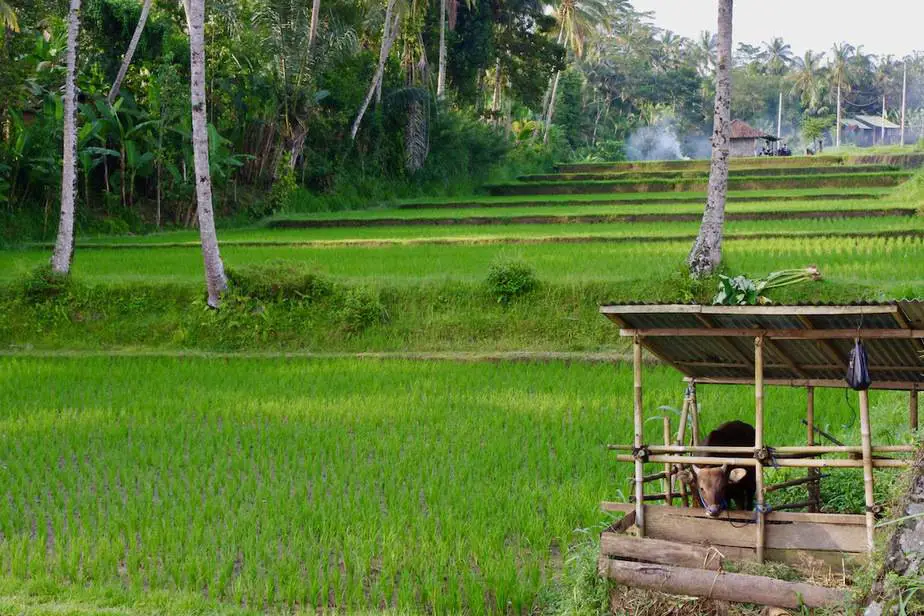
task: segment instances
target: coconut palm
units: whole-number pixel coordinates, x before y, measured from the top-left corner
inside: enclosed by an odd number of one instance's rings
[[[856,49],[846,42],[832,46],[832,57],[829,62],[828,73],[831,81],[835,87],[837,99],[836,106],[836,115],[835,146],[839,147],[841,142],[842,96],[842,92],[849,92],[851,87],[851,58]]]
[[[693,57],[700,77],[707,78],[712,76],[716,65],[717,43],[717,38],[715,34],[708,31],[701,31],[699,35],[694,42],[691,51]]]
[[[719,0],[718,11],[716,90],[711,164],[706,205],[699,233],[688,257],[688,263],[692,277],[700,277],[711,274],[721,261],[721,255],[728,173],[729,144],[731,117],[731,80],[733,0]]]
[[[793,64],[794,58],[790,44],[786,43],[782,37],[774,37],[768,42],[763,43],[762,59],[767,63],[769,72],[776,75],[782,75]]]
[[[354,142],[365,113],[374,95],[379,89],[384,75],[385,65],[392,47],[400,32],[400,26],[404,5],[396,0],[388,0],[384,17],[382,38],[378,63],[365,98],[351,127],[351,138]]]
[[[217,240],[214,218],[209,161],[209,147],[207,123],[205,83],[206,78],[205,69],[206,65],[204,39],[204,0],[186,0],[190,47],[190,81],[195,180],[197,200],[197,210],[207,289],[207,305],[213,308],[218,308],[221,295],[227,288],[227,282]]]
[[[107,97],[110,106],[115,101],[115,97],[118,95],[121,84],[126,74],[146,23],[150,9],[152,0],[144,0],[142,7],[140,16],[128,48],[126,52],[116,78]]]
[[[824,90],[823,72],[821,63],[825,55],[824,52],[816,53],[811,50],[807,50],[803,57],[795,59],[795,70],[792,74],[791,79],[793,84],[791,93],[799,95],[803,105],[810,114],[817,114],[823,110],[822,102]]]
[[[64,120],[60,218],[57,236],[51,263],[52,271],[59,274],[69,274],[74,246],[74,217],[77,176],[76,164],[77,160],[76,148],[77,144],[76,69],[77,48],[80,22],[79,15],[82,0],[71,0],[68,15],[66,74],[64,105]]]

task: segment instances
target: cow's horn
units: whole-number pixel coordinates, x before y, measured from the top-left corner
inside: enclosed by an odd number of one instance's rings
[[[691,464],[691,467],[696,474],[697,474],[700,472],[700,468],[696,465],[695,464]]]

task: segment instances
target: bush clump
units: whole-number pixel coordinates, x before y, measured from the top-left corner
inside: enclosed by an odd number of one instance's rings
[[[63,296],[70,290],[71,282],[68,275],[53,272],[50,265],[42,265],[31,272],[20,281],[19,290],[22,298],[29,303],[35,304],[47,302]]]
[[[344,296],[342,306],[339,311],[339,319],[345,332],[349,336],[358,335],[371,326],[386,323],[389,317],[388,313],[378,293],[361,288],[348,290]]]
[[[230,268],[225,271],[233,290],[242,295],[264,301],[301,301],[314,302],[330,296],[334,287],[333,283],[325,277],[296,263],[281,261],[270,262],[270,263],[239,268]]]
[[[528,264],[518,261],[507,261],[492,265],[487,278],[487,284],[491,294],[495,297],[498,303],[507,304],[515,299],[531,292],[537,288],[539,283],[534,271]]]

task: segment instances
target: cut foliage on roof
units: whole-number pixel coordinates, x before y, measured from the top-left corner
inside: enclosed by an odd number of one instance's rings
[[[742,120],[736,119],[731,122],[731,139],[748,139],[752,138],[757,139],[764,139],[771,138],[772,136],[751,126]]]

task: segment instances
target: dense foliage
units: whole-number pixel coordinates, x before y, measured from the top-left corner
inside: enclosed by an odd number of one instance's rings
[[[416,1],[321,0],[314,9],[310,0],[213,0],[207,8],[207,88],[211,168],[218,212],[223,218],[254,219],[276,212],[366,207],[398,196],[466,193],[485,181],[545,168],[556,158],[577,160],[693,156],[708,152],[715,42],[710,32],[692,41],[659,28],[627,0],[524,0]],[[79,103],[77,228],[83,233],[111,233],[196,224],[192,160],[187,27],[182,3],[154,0],[120,91],[111,105],[106,100],[143,9],[137,0],[86,0],[82,7],[77,76]],[[17,0],[3,3],[0,47],[0,235],[6,242],[54,235],[60,186],[66,7],[60,0]],[[771,130],[779,93],[784,96],[784,131],[808,142],[829,133],[839,84],[846,112],[880,114],[884,95],[888,114],[895,117],[902,86],[902,61],[867,54],[860,47],[838,44],[828,56],[811,52],[795,58],[786,42],[777,39],[758,45],[739,44],[734,72],[734,115]],[[909,58],[909,133],[924,131],[924,55]],[[445,30],[447,88],[443,97],[436,94],[441,29]],[[386,15],[390,10],[397,25],[386,38]],[[356,119],[368,93],[375,93],[360,122]],[[385,67],[380,85],[374,82],[380,55]]]

